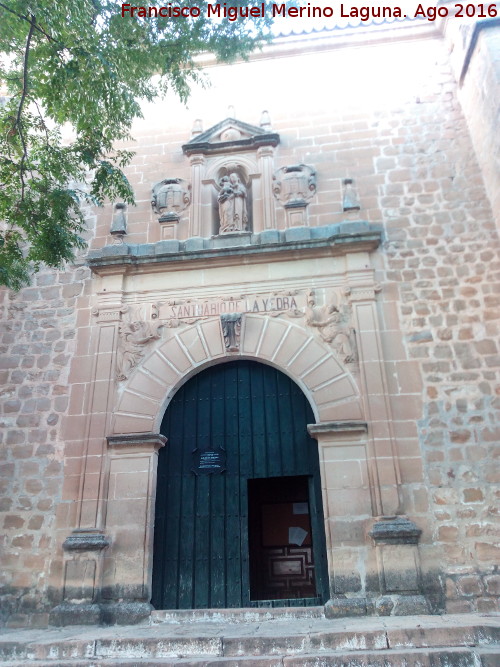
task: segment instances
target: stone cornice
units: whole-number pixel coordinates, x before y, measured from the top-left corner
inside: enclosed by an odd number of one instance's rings
[[[141,269],[145,271],[158,270],[176,270],[179,264],[188,265],[188,268],[199,268],[200,263],[206,267],[209,260],[211,266],[216,266],[292,259],[303,259],[311,257],[341,255],[351,252],[375,250],[380,244],[382,239],[382,226],[361,222],[347,222],[318,228],[302,227],[291,228],[284,231],[270,230],[256,234],[245,233],[239,234],[229,234],[206,239],[196,237],[182,241],[173,240],[161,241],[154,244],[128,245],[124,244],[107,246],[89,252],[87,262],[93,272],[99,274],[115,273],[126,267]]]

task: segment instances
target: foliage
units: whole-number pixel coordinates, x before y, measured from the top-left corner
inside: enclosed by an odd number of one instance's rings
[[[188,6],[201,8],[200,17],[160,18],[121,17],[121,2],[109,0],[0,0],[0,89],[5,96],[0,110],[0,283],[16,290],[28,282],[31,271],[43,263],[55,268],[72,259],[76,249],[84,247],[84,221],[81,211],[82,202],[101,204],[105,198],[133,203],[133,194],[122,169],[132,157],[131,152],[113,150],[116,141],[128,138],[132,121],[141,115],[141,101],[151,101],[170,88],[186,101],[190,83],[198,78],[195,56],[202,51],[211,51],[223,62],[246,55],[269,30],[270,14],[248,20],[215,19],[207,17],[206,2],[192,1]],[[231,6],[248,6],[246,0],[232,1]],[[62,140],[70,128],[71,140]]]

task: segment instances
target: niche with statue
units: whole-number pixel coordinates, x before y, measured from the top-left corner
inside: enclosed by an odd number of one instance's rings
[[[229,164],[220,169],[215,182],[214,195],[213,222],[212,235],[219,235],[231,233],[252,232],[252,183],[245,170],[241,165]]]

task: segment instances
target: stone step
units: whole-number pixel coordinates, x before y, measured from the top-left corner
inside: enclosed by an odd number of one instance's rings
[[[419,654],[423,664],[441,665],[441,657],[452,652],[457,660],[448,664],[462,667],[486,665],[491,667],[500,665],[500,616],[472,615],[443,617],[425,616],[331,620],[322,618],[299,618],[228,624],[209,622],[162,623],[149,626],[90,627],[5,631],[0,634],[0,664],[14,663],[39,666],[50,663],[54,667],[77,665],[107,664],[138,665],[148,664],[239,665],[277,665],[316,666],[335,664],[358,664],[346,661],[345,655],[356,658],[360,665],[383,665],[380,661],[385,654],[394,656],[395,662],[410,651],[417,651],[415,661],[407,664],[417,667]],[[434,662],[429,663],[428,653],[433,655]],[[489,659],[490,654],[496,657],[496,662]]]
[[[169,665],[180,667],[498,667],[500,663],[500,645],[487,648],[438,648],[368,651],[357,651],[287,656],[242,656],[238,657],[156,658],[82,659],[46,660],[29,662],[37,667],[156,667]],[[27,667],[26,661],[15,661],[1,662],[4,667]]]
[[[155,610],[151,612],[151,623],[155,625],[161,623],[211,622],[228,624],[251,623],[274,620],[291,620],[308,618],[325,618],[324,606],[312,606],[310,607],[273,607],[226,609],[171,610]]]

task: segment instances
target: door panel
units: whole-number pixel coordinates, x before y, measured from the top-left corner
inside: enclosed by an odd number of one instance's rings
[[[175,608],[238,607],[258,604],[258,598],[250,599],[250,564],[255,546],[248,527],[248,480],[302,476],[309,495],[313,544],[309,566],[314,561],[314,579],[319,599],[327,595],[326,562],[317,445],[308,435],[306,425],[314,421],[312,411],[304,395],[295,383],[276,369],[251,361],[236,361],[212,367],[193,377],[174,396],[164,417],[161,431],[169,440],[159,454],[155,525],[152,604],[157,608]],[[204,460],[224,461],[223,465],[201,467],[200,454],[204,452]]]

